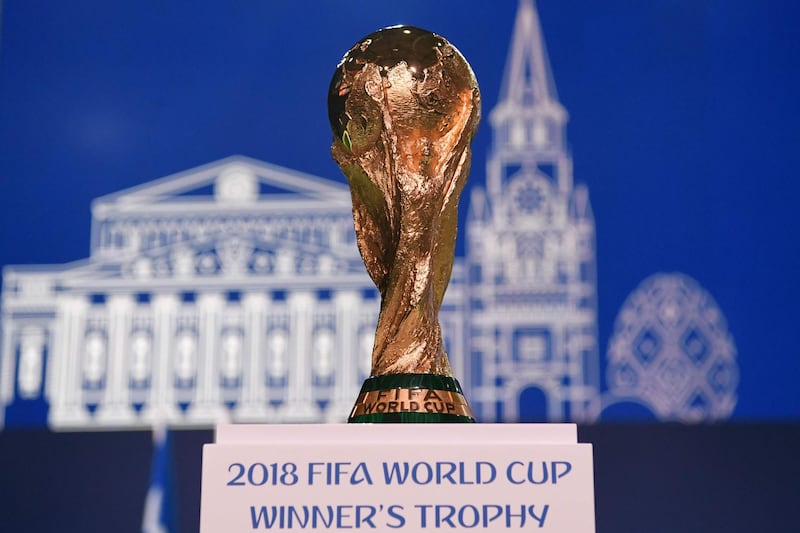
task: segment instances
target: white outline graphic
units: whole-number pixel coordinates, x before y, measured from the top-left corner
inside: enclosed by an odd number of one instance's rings
[[[737,400],[736,392],[739,376],[734,341],[727,329],[725,318],[713,298],[693,279],[682,273],[652,275],[631,293],[617,316],[613,335],[609,343],[607,375],[609,391],[604,397],[602,409],[606,410],[620,404],[633,402],[650,411],[657,419],[693,423],[723,420],[731,416]]]

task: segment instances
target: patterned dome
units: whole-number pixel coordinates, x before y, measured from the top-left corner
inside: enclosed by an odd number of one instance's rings
[[[725,318],[713,298],[693,279],[683,274],[655,274],[645,280],[627,299],[617,317],[608,352],[607,378],[610,396],[618,398],[637,398],[650,407],[659,419],[687,422],[701,422],[727,419],[732,413],[737,400],[738,370],[734,341],[727,329]]]

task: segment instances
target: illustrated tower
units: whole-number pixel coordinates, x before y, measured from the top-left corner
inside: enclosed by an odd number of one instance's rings
[[[521,0],[515,24],[498,103],[489,116],[494,138],[488,158],[486,189],[474,187],[466,229],[472,339],[471,400],[481,421],[506,421],[584,420],[588,403],[599,394],[596,305],[595,228],[586,186],[573,184],[572,161],[564,138],[568,114],[558,100],[537,13],[532,0]]]

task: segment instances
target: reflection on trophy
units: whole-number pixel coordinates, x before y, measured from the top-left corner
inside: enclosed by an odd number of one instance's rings
[[[329,117],[334,135],[332,155],[348,179],[352,195],[354,223],[359,249],[367,270],[383,297],[372,355],[371,377],[366,380],[350,416],[349,422],[475,422],[471,410],[452,372],[443,343],[438,314],[451,274],[457,230],[457,204],[470,169],[470,144],[480,118],[480,96],[475,76],[463,56],[441,36],[411,26],[396,26],[380,30],[362,39],[343,57],[333,76],[328,95]]]

